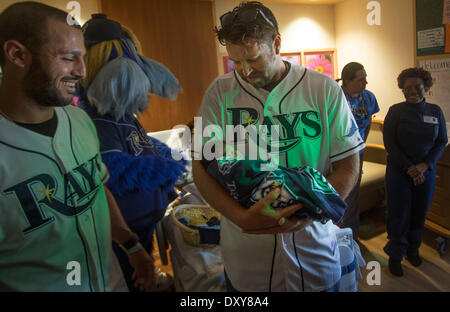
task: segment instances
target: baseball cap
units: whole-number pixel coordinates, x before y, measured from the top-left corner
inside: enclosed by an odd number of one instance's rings
[[[125,37],[125,33],[120,23],[110,19],[108,19],[106,14],[100,13],[92,14],[91,19],[86,22],[82,27],[83,32],[85,40],[85,45],[86,49],[100,42],[121,39]]]

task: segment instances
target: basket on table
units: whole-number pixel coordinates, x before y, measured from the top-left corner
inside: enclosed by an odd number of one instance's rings
[[[214,217],[220,220],[220,214],[215,210],[209,206],[205,205],[201,205],[181,204],[182,205],[175,206],[171,213],[171,218],[173,222],[180,230],[184,240],[188,244],[195,247],[215,247],[219,243],[220,237],[220,227],[218,226],[207,228],[201,227]],[[200,228],[191,228],[178,220],[183,218],[189,220],[189,225]]]

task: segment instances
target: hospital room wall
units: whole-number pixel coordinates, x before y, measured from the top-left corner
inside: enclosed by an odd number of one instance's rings
[[[360,62],[366,68],[368,84],[367,89],[373,92],[379,101],[380,112],[375,116],[383,120],[390,106],[404,100],[403,94],[397,85],[397,77],[402,70],[414,66],[414,51],[415,47],[414,36],[414,0],[379,0],[381,17],[380,25],[369,26],[367,22],[367,15],[374,10],[369,10],[365,7],[369,1],[357,0],[347,0],[335,5],[336,45],[338,58],[338,67],[340,73],[344,65],[352,61]]]

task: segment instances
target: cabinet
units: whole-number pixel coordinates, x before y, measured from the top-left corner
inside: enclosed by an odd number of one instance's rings
[[[425,225],[432,230],[443,236],[440,240],[439,245],[439,253],[444,253],[447,248],[448,243],[448,239],[450,235],[450,146],[448,144],[436,166],[436,184],[434,196],[428,213],[426,223]]]

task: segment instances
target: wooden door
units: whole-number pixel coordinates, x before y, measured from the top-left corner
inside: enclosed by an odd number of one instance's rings
[[[214,78],[218,76],[218,71],[215,36],[213,32],[214,25],[213,10],[213,5],[212,1],[190,0],[101,0],[102,11],[110,18],[115,20],[132,29],[140,41],[142,46],[144,55],[165,65],[180,81],[183,91],[175,102],[151,94],[149,108],[140,115],[140,120],[147,131],[157,131],[169,129],[178,124],[187,124],[197,113],[204,93]]]

